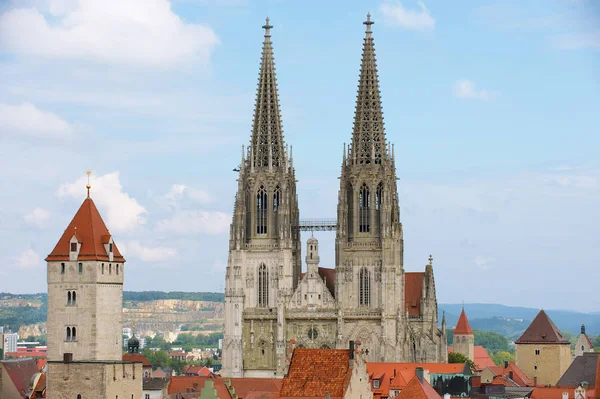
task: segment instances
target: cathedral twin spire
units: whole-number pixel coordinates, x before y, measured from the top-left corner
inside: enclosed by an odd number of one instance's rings
[[[366,33],[364,41],[358,92],[357,97],[352,142],[349,154],[349,164],[381,164],[386,154],[386,145],[383,118],[376,62],[374,44],[371,29],[372,22],[369,13],[365,22],[366,28]]]
[[[264,26],[265,32],[262,53],[252,132],[251,145],[249,151],[250,168],[267,168],[271,170],[285,166],[286,162],[278,93],[273,50],[270,31],[273,27],[267,18]]]

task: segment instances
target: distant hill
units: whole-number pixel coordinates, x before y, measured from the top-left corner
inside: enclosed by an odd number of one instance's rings
[[[518,338],[537,314],[539,309],[520,307],[514,307],[496,304],[475,304],[464,304],[472,328],[484,331],[493,331],[513,340]],[[46,322],[47,293],[33,294],[20,294],[0,293],[0,324],[15,330],[22,325]],[[126,291],[123,294],[123,303],[135,307],[135,303],[162,300],[202,301],[209,302],[224,302],[224,293],[196,292],[173,292],[151,291],[138,292]],[[561,331],[579,334],[581,322],[585,321],[587,331],[590,336],[600,335],[600,312],[592,313],[587,313],[559,310],[545,310]],[[440,320],[443,311],[446,314],[447,328],[453,328],[457,321],[462,308],[462,304],[439,304]]]
[[[538,313],[540,309],[520,307],[514,307],[496,304],[476,304],[465,304],[464,306],[472,328],[487,331],[493,331],[503,335],[510,339],[517,339]],[[579,334],[582,321],[586,322],[586,333],[593,336],[600,335],[600,313],[584,313],[572,311],[544,309],[561,331]],[[439,304],[438,309],[440,315],[445,312],[448,329],[452,327],[457,323],[463,304]]]

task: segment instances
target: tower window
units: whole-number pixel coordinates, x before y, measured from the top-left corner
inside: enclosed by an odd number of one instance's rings
[[[264,263],[259,266],[258,275],[258,307],[267,307],[268,305],[269,294],[268,291],[269,290],[268,283],[268,271],[266,266]]]
[[[264,186],[261,186],[257,192],[256,203],[256,208],[257,212],[256,219],[256,234],[267,234],[267,194]]]
[[[72,327],[72,341],[76,341],[77,339],[76,331],[76,327]]]
[[[77,243],[75,242],[73,242],[70,244],[71,252],[76,252],[77,250]]]
[[[112,273],[112,264],[109,264],[108,273],[110,276]]]
[[[363,184],[360,189],[359,196],[359,232],[363,233],[366,232],[370,232],[370,194],[369,189],[366,184]]]
[[[67,294],[67,306],[71,306],[72,302],[72,300],[71,291],[68,291]]]
[[[117,263],[116,268],[116,275],[119,275],[119,266]]]
[[[277,186],[274,191],[273,198],[273,212],[276,213],[277,213],[280,205],[280,201],[281,191],[279,186]]]
[[[112,253],[113,251],[113,243],[109,243],[109,252]]]
[[[65,274],[65,263],[61,263],[61,274]]]
[[[104,274],[104,263],[102,263],[101,268],[101,273]]]
[[[66,341],[71,341],[71,329],[72,328],[68,327],[66,329]]]
[[[78,266],[78,270],[79,274],[82,274],[83,270],[83,267],[82,263],[79,263]]]
[[[75,306],[76,304],[77,299],[77,295],[75,291],[73,291],[72,294],[72,305]]]
[[[364,267],[359,270],[359,306],[370,306],[371,303],[370,298],[371,291],[370,290],[370,272]]]
[[[538,349],[535,350],[535,355],[540,355],[540,350]]]
[[[78,394],[77,397],[77,399],[82,399],[82,395],[80,394]]]

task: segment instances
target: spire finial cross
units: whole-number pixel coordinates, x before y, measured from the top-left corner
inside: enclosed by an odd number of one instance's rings
[[[86,186],[87,190],[87,196],[89,199],[90,195],[90,187],[91,189],[90,181],[90,177],[92,173],[89,169],[88,171],[86,171],[87,178],[87,182]]]
[[[273,27],[269,22],[270,20],[267,16],[266,20],[266,24],[261,27],[264,29],[265,29],[265,37],[270,37],[270,29],[274,28]]]
[[[371,25],[375,23],[372,21],[371,20],[371,15],[369,12],[367,15],[367,20],[364,22],[362,23],[366,25],[366,33],[370,33],[371,31]]]
[[[432,265],[433,258],[431,254],[430,254],[428,259],[429,261],[429,265]]]

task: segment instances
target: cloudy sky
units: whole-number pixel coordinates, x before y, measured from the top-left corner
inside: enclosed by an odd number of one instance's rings
[[[250,0],[4,0],[0,8],[0,291],[37,292],[46,290],[45,259],[85,197],[85,170],[92,169],[92,196],[128,262],[125,290],[222,291],[227,258],[228,234],[241,147],[249,138],[265,16],[271,18],[286,142],[294,145],[301,218],[334,217],[343,144],[350,140],[366,12],[372,13],[387,136],[395,145],[407,270],[421,270],[432,253],[439,302],[485,302],[538,307],[600,311],[600,297],[596,294],[600,273],[600,4],[594,0],[482,1],[404,0],[334,1]],[[333,267],[333,233],[320,233],[323,266]]]

